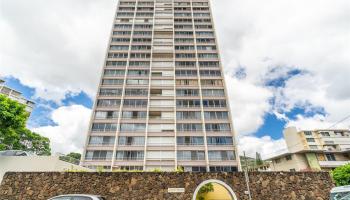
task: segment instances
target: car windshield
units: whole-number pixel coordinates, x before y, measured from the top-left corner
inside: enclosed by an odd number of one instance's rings
[[[350,200],[350,190],[349,192],[345,192],[333,193],[331,195],[331,200]]]

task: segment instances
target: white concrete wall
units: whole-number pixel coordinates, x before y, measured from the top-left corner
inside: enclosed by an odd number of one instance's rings
[[[307,169],[309,166],[304,154],[292,154],[292,160],[286,160],[286,158],[285,156],[280,158],[280,162],[278,163],[277,164],[275,158],[270,165],[272,171],[289,171],[292,169],[296,169],[294,170],[299,171]]]
[[[73,164],[63,161],[59,160],[59,156],[2,156],[0,159],[0,182],[2,181],[3,175],[7,172],[32,172],[45,171],[43,172],[54,171],[52,172],[71,170],[69,169],[90,171],[90,169]]]
[[[299,134],[296,128],[297,127],[289,127],[285,129],[284,130],[284,136],[288,149],[288,150],[290,153],[294,153],[305,149],[302,138]]]

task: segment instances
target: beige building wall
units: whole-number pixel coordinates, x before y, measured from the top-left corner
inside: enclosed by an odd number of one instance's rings
[[[292,159],[287,161],[286,156],[285,156],[278,158],[279,160],[280,161],[276,162],[276,159],[272,160],[271,169],[274,171],[290,171],[292,170],[299,171],[307,169],[309,168],[308,162],[304,154],[291,154]]]
[[[289,152],[293,153],[294,152],[300,151],[304,149],[306,149],[305,148],[302,136],[299,134],[296,127],[289,127],[285,129],[283,133]]]

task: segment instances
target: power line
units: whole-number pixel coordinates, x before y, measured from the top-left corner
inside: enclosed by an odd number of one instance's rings
[[[328,129],[332,128],[338,124],[345,121],[350,118],[350,115],[349,115],[344,118],[338,121],[328,128]]]

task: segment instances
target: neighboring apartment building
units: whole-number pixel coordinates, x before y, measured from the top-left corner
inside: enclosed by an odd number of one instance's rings
[[[288,153],[281,154],[270,159],[272,162],[271,169],[275,171],[290,171],[327,170],[327,171],[350,162],[350,130],[345,129],[345,130],[334,129],[299,131],[294,127],[290,127],[284,130],[284,136],[288,149]]]
[[[82,159],[82,165],[92,168],[102,166],[108,169],[139,170],[148,171],[158,169],[165,171],[172,171],[182,166],[185,171],[237,171],[239,164],[229,106],[225,84],[209,0],[120,0],[116,14],[98,91],[94,107],[84,153]]]
[[[8,87],[4,85],[5,81],[1,79],[0,80],[0,94],[6,95],[8,97],[26,106],[26,111],[30,113],[31,113],[33,109],[35,104],[34,102],[27,99],[22,96],[21,92],[15,90]]]

